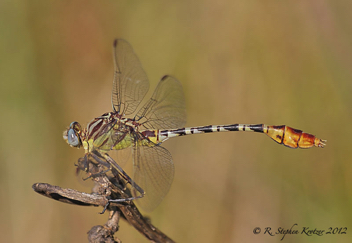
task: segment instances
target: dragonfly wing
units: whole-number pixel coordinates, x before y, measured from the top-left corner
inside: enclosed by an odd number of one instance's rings
[[[122,167],[123,167],[127,164],[132,160],[132,155],[131,157],[132,152],[131,151],[131,147],[130,147],[122,149],[114,150],[109,151],[109,156],[115,161]]]
[[[133,178],[134,182],[142,188],[145,193],[144,197],[136,201],[144,210],[151,211],[157,207],[168,192],[172,183],[174,175],[174,166],[172,161],[172,157],[169,151],[161,146],[153,144],[149,142],[151,146],[134,146],[133,150],[134,162],[134,172]],[[134,188],[133,193],[135,197],[141,194]]]
[[[167,129],[181,127],[185,126],[186,120],[186,115],[185,100],[181,83],[178,80],[171,76],[165,75],[160,81],[151,98],[137,113],[134,119],[139,122],[144,128],[149,129]]]
[[[149,87],[149,82],[146,74],[138,58],[134,52],[132,47],[127,41],[120,39],[116,39],[114,42],[114,61],[115,71],[113,85],[112,98],[112,102],[113,110],[118,112],[120,114],[128,115],[133,113],[136,109],[148,91]]]

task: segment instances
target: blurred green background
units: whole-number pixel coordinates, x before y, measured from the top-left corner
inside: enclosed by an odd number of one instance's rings
[[[247,123],[286,124],[328,140],[328,146],[323,149],[295,150],[280,146],[262,134],[246,133],[229,133],[188,136],[169,140],[163,144],[172,153],[176,169],[174,182],[168,195],[154,212],[147,214],[155,225],[177,242],[279,242],[282,236],[254,235],[252,231],[256,227],[289,228],[297,222],[297,228],[307,227],[326,230],[330,227],[352,227],[352,168],[351,164],[352,56],[352,1],[152,1],[0,1],[0,40],[1,114],[0,179],[1,185],[0,234],[3,242],[87,242],[86,233],[92,226],[105,223],[108,215],[99,215],[100,208],[71,206],[42,197],[31,189],[32,183],[43,182],[90,192],[89,183],[80,181],[75,175],[74,164],[84,151],[71,148],[62,140],[62,133],[73,120],[83,124],[111,109],[110,99],[113,73],[112,56],[112,42],[115,37],[128,39],[139,57],[150,80],[149,96],[163,74],[171,74],[181,80],[187,102],[188,126],[216,124]],[[326,235],[320,236],[286,235],[284,242],[352,242],[351,231],[344,235]],[[117,237],[125,242],[147,242],[137,231],[125,222],[121,222]]]

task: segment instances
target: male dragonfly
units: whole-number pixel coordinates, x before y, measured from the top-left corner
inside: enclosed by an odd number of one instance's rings
[[[263,124],[252,125],[248,124],[214,125],[195,127],[184,127],[186,120],[185,101],[182,87],[179,81],[173,77],[168,75],[162,77],[151,98],[141,108],[137,109],[149,88],[149,82],[146,74],[142,67],[140,62],[129,43],[121,39],[116,39],[113,44],[114,68],[114,75],[112,95],[112,112],[108,112],[90,121],[85,129],[77,122],[72,122],[69,127],[64,133],[64,138],[70,146],[78,148],[82,146],[85,150],[85,156],[83,160],[86,164],[84,168],[88,168],[87,163],[91,160],[97,161],[109,169],[114,168],[132,185],[133,197],[126,199],[110,199],[109,202],[118,202],[140,198],[137,202],[143,209],[151,211],[160,203],[169,190],[174,176],[174,166],[170,152],[160,144],[169,138],[186,135],[217,132],[236,131],[250,131],[264,133],[278,143],[291,148],[297,148],[324,147],[326,141],[309,134],[285,125],[279,126],[271,126]],[[117,163],[107,153],[112,150],[123,152],[129,151],[133,156],[133,173],[132,180]]]

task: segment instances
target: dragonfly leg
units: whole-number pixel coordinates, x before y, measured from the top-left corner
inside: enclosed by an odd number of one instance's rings
[[[141,198],[144,196],[144,193],[136,197],[123,198],[117,199],[109,199],[102,212],[100,212],[100,214],[104,214],[104,213],[107,209],[109,207],[110,203],[121,203],[130,201]]]
[[[98,214],[104,214],[104,213],[107,209],[110,204],[109,200],[106,205],[104,207],[103,211]]]
[[[98,164],[102,165],[107,168],[106,170],[93,174],[85,178],[82,178],[84,181],[90,178],[92,178],[97,177],[106,173],[111,170],[111,165],[103,160],[104,158],[94,153],[89,154],[91,155]],[[89,162],[95,164],[97,164],[90,160]],[[87,170],[85,171],[89,172],[88,167],[87,165]]]
[[[114,167],[119,171],[122,177],[138,191],[141,195],[137,197],[132,198],[131,200],[143,197],[145,193],[143,189],[131,179],[123,169],[107,154],[104,154],[105,159]]]
[[[117,199],[109,199],[107,204],[106,204],[102,213],[104,213],[111,202],[112,203],[119,203],[131,201],[137,199],[144,197],[144,193],[136,197],[123,198]]]
[[[117,199],[109,199],[102,212],[100,213],[104,213],[108,207],[111,202],[116,203],[118,203],[130,201],[144,197],[145,193],[143,189],[135,183],[121,167],[107,154],[106,153],[102,154],[97,151],[94,151],[91,155],[95,161],[108,168],[108,169],[93,175],[92,175],[85,179],[87,179],[91,177],[95,177],[105,173],[111,170],[116,169],[115,171],[116,171],[120,174],[123,179],[127,181],[130,185],[138,191],[140,195],[132,197],[121,198]]]

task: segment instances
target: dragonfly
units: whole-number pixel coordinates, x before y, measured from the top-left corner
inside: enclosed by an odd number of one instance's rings
[[[213,125],[193,127],[185,127],[186,119],[185,99],[181,83],[174,77],[167,75],[162,77],[150,99],[140,107],[142,101],[149,89],[149,81],[140,61],[129,43],[122,39],[116,39],[113,44],[114,74],[112,94],[111,99],[113,111],[105,113],[95,118],[84,128],[77,122],[72,122],[64,134],[64,138],[70,146],[78,148],[83,147],[86,155],[81,159],[87,171],[89,161],[95,161],[106,167],[108,172],[113,167],[131,186],[133,195],[129,198],[119,199],[109,199],[109,202],[127,201],[136,199],[137,204],[145,210],[152,211],[162,200],[168,192],[174,177],[174,166],[170,152],[162,146],[163,142],[170,138],[187,135],[218,132],[239,131],[264,133],[278,143],[291,148],[302,148],[319,147],[323,148],[326,144],[326,140],[319,139],[313,135],[285,125],[273,126],[262,124],[245,124]],[[132,154],[133,166],[133,174],[132,179],[119,165],[122,161],[117,162],[108,154],[113,151]]]

